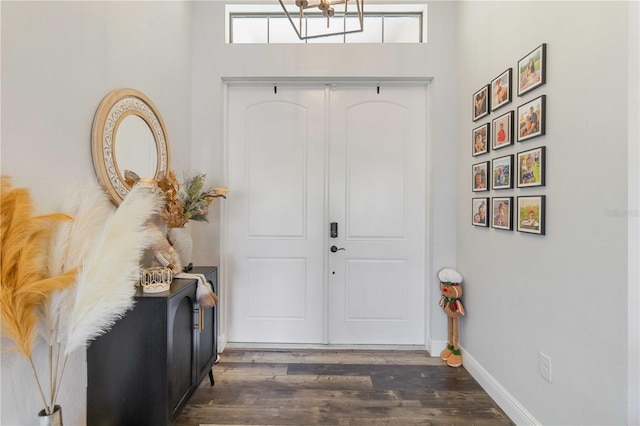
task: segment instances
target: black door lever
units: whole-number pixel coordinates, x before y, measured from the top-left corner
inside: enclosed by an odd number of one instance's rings
[[[334,253],[340,250],[344,250],[347,251],[343,248],[338,248],[338,247],[334,245],[330,247],[330,251],[333,253]]]

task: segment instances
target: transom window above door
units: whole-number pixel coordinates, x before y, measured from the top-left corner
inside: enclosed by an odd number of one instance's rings
[[[340,43],[372,43],[376,44],[401,43],[426,43],[427,4],[366,4],[364,10],[364,31],[355,33],[329,36],[305,40],[300,40],[284,12],[275,0],[273,5],[257,4],[226,4],[226,42],[234,44],[269,44]],[[310,28],[316,25],[325,25],[326,19],[321,13],[305,13],[306,25]],[[347,16],[347,19],[357,19],[357,16]]]

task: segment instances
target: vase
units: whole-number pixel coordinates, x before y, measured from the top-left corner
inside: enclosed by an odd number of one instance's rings
[[[191,232],[191,227],[189,223],[186,223],[184,227],[176,228],[170,228],[168,232],[169,236],[169,240],[173,247],[177,252],[183,267],[185,267],[192,263],[191,259],[192,255],[193,243]]]
[[[63,426],[62,415],[62,411],[61,406],[55,405],[52,414],[47,414],[45,409],[41,410],[38,414],[39,422],[40,426]]]

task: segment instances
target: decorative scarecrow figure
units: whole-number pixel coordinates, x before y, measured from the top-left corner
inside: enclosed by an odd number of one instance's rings
[[[445,360],[450,367],[460,367],[462,364],[462,358],[458,343],[458,318],[464,315],[465,311],[460,297],[462,296],[462,289],[460,285],[462,281],[462,277],[457,271],[447,268],[443,268],[438,274],[442,296],[439,303],[448,317],[448,339],[447,346],[440,354],[441,359]]]

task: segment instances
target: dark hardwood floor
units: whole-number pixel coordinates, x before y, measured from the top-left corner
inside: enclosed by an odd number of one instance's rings
[[[176,426],[223,425],[322,425],[353,426],[467,425],[514,425],[464,368],[451,368],[438,358],[431,358],[423,351],[295,350],[250,350],[226,349],[214,368],[215,386],[211,387],[208,380],[203,381],[176,422]]]

